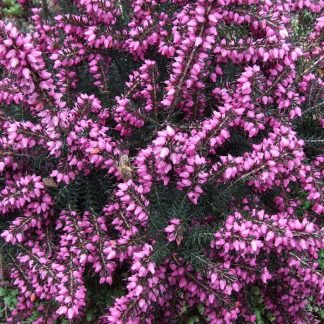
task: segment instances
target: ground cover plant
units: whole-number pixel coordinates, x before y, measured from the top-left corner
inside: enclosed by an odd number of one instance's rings
[[[323,132],[324,2],[320,0],[172,0],[118,0],[20,1],[7,3],[0,22],[0,167],[1,260],[0,317],[3,322],[22,323],[320,323],[323,318],[323,212],[324,141]],[[19,14],[12,14],[9,7],[14,6]]]

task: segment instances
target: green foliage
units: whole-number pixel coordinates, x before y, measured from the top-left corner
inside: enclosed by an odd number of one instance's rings
[[[192,206],[187,200],[185,193],[179,191],[174,188],[168,188],[161,185],[156,185],[153,189],[151,194],[150,201],[151,201],[150,208],[150,229],[152,232],[156,232],[156,230],[162,230],[167,224],[170,219],[174,218],[178,218],[185,222],[190,217],[190,213],[194,210]]]
[[[184,256],[184,259],[193,266],[193,269],[197,272],[202,273],[206,273],[213,265],[211,262],[205,255],[198,251],[193,251],[189,253],[186,251],[183,256]]]
[[[265,308],[264,301],[262,294],[259,288],[255,286],[253,286],[250,291],[251,292],[249,297],[251,305],[251,307],[253,311],[256,316],[256,324],[274,323],[275,319],[275,317]]]
[[[319,261],[318,261],[322,271],[323,269],[324,271],[324,249],[321,249],[320,252],[319,257]]]
[[[155,246],[154,251],[151,257],[152,261],[153,261],[157,264],[159,264],[165,260],[171,253],[172,249],[172,245],[171,244],[167,244],[166,245],[165,240],[161,239],[159,240],[158,240]]]
[[[308,157],[312,157],[316,155],[320,154],[324,152],[324,140],[323,133],[322,129],[320,125],[320,121],[324,115],[324,104],[323,100],[324,96],[324,89],[317,86],[311,87],[309,96],[306,101],[302,108],[303,112],[303,117],[295,120],[295,128],[300,138],[304,140],[305,144],[305,151]]]
[[[121,288],[113,287],[106,285],[99,285],[98,281],[94,281],[93,278],[87,278],[87,306],[85,312],[85,317],[82,321],[82,323],[97,323],[96,319],[103,315],[106,309],[113,304],[115,298],[122,296],[125,292]]]
[[[92,173],[88,176],[84,176],[80,175],[74,181],[67,185],[63,186],[58,186],[58,188],[52,188],[51,190],[55,191],[56,205],[60,210],[74,210],[82,212],[87,210],[97,212],[101,210],[107,201],[109,188],[112,184],[109,177],[101,171],[96,173]],[[97,195],[99,191],[101,194]]]
[[[25,321],[24,320],[24,324],[31,324],[35,322],[38,318],[42,316],[43,315],[39,312],[35,310],[34,310],[31,316]]]
[[[324,320],[324,309],[319,307],[311,298],[307,306],[307,310],[313,314],[315,318],[319,320],[319,322],[323,322]],[[323,259],[323,256],[322,257]],[[323,270],[323,267],[322,268]]]
[[[32,117],[22,107],[17,105],[12,104],[10,105],[1,105],[1,110],[4,114],[17,121],[23,121],[24,119],[33,120]],[[27,116],[25,115],[28,114]]]
[[[185,242],[186,248],[190,249],[191,250],[196,250],[194,249],[200,250],[208,246],[214,237],[215,230],[216,229],[211,226],[207,225],[203,225],[201,226],[197,226],[190,229],[190,235],[186,236]]]
[[[192,316],[194,317],[190,317],[187,322],[187,324],[190,324],[199,323],[199,317],[197,316]]]
[[[188,305],[184,305],[181,314],[181,318],[179,319],[179,323],[182,324],[191,324],[200,323],[198,324],[206,323],[206,317],[204,314],[204,306],[201,304],[196,307],[193,307],[193,308]]]
[[[247,188],[244,184],[246,180],[244,178],[243,181],[237,181],[236,183],[218,184],[207,184],[204,188],[206,194],[202,197],[200,205],[206,204],[210,209],[210,213],[214,215],[219,215],[221,221],[223,216],[227,214],[230,209],[231,203],[233,204],[235,199],[238,197],[243,197],[243,194],[246,193]]]
[[[293,192],[296,197],[296,198],[300,199],[301,203],[301,204],[296,210],[296,215],[297,215],[302,218],[306,212],[310,211],[312,206],[311,202],[307,199],[307,197],[308,193],[306,191],[302,190],[299,188],[293,188],[294,191]]]
[[[5,17],[17,17],[21,15],[22,13],[22,9],[19,3],[15,0],[4,0],[0,1],[0,6],[2,1],[2,8],[0,8],[0,16],[2,15]]]
[[[292,33],[293,31],[292,38],[296,41],[305,41],[307,36],[312,30],[315,19],[317,18],[315,14],[309,11],[304,10],[306,11],[300,11],[293,17],[291,22],[292,28]]]
[[[18,290],[10,287],[0,287],[0,323],[4,323],[7,317],[8,313],[14,309],[16,305],[17,301]]]

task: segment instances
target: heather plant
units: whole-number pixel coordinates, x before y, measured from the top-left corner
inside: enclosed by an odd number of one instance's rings
[[[320,0],[172,0],[122,0],[20,1],[24,22],[5,18],[0,21],[0,202],[3,269],[8,289],[17,293],[16,301],[11,303],[4,320],[10,323],[221,323],[320,323],[322,314],[324,286],[323,273],[324,156],[323,151],[323,134],[324,2]]]

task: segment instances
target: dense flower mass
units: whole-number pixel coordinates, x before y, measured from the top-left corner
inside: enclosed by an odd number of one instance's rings
[[[323,111],[324,87],[324,0],[128,0],[21,1],[22,20],[0,19],[0,188],[1,240],[9,284],[19,289],[18,302],[6,320],[10,323],[23,323],[32,316],[34,323],[60,323],[64,318],[73,323],[84,323],[95,283],[110,300],[94,315],[97,323],[180,323],[193,318],[200,323],[261,323],[260,318],[277,323],[318,323],[322,320],[315,310],[323,307],[324,191]]]

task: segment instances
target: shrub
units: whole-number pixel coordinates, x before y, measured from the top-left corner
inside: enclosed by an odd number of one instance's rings
[[[0,212],[4,218],[2,235],[7,277],[11,286],[20,293],[7,322],[60,323],[64,318],[76,324],[90,320],[105,323],[178,323],[183,322],[240,323],[270,321],[278,323],[315,323],[320,321],[320,310],[323,304],[323,165],[323,57],[324,4],[322,0],[217,0],[130,1],[76,0],[72,1],[21,1],[25,22],[0,21],[0,125],[0,171],[1,177]]]

